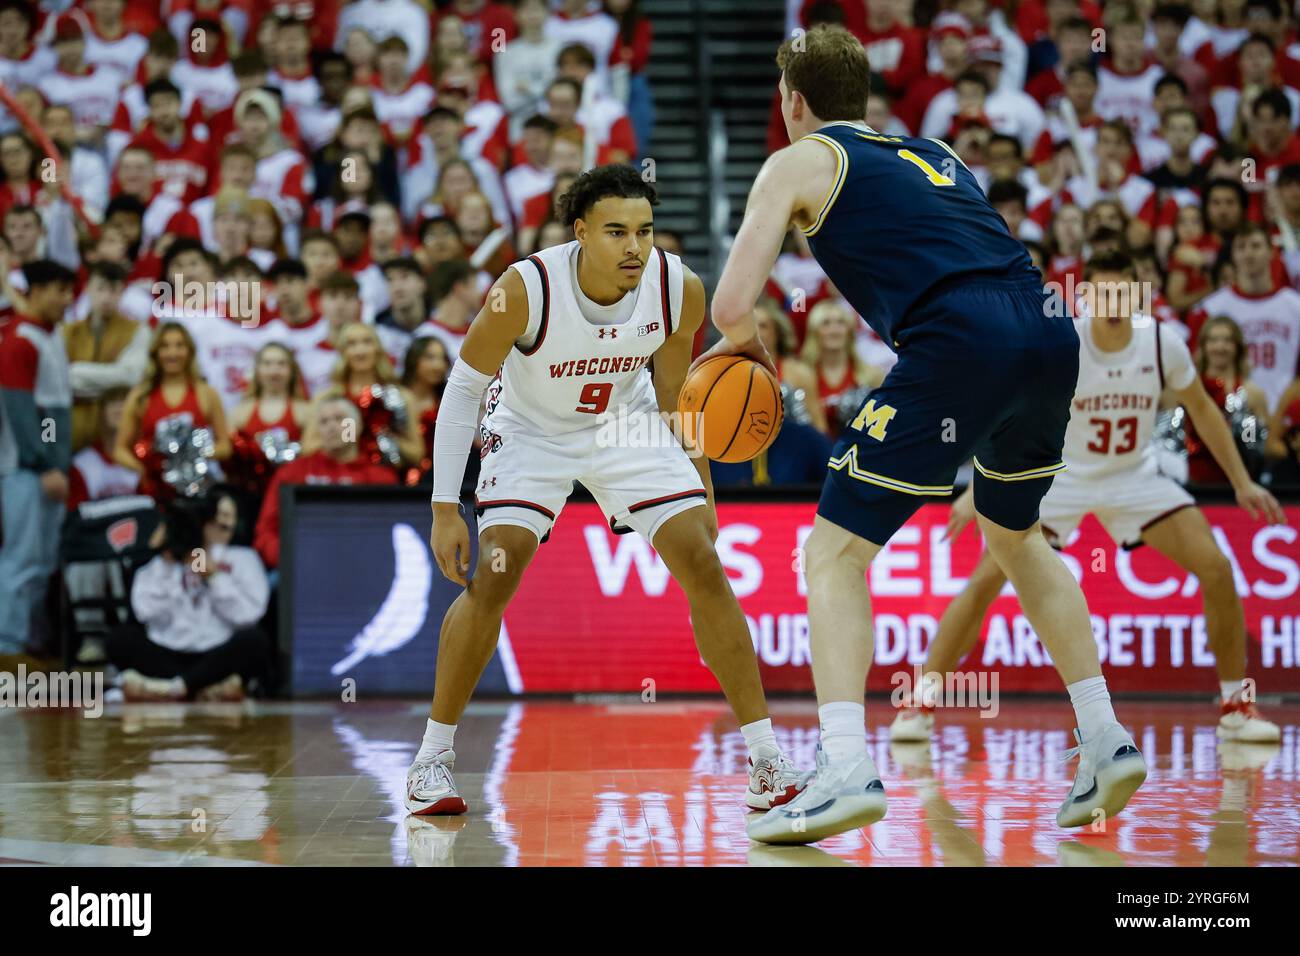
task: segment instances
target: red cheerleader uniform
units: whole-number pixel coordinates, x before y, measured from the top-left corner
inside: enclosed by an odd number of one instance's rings
[[[185,418],[193,428],[207,427],[208,422],[201,408],[195,385],[191,380],[181,402],[175,407],[167,405],[160,385],[149,394],[145,410],[139,425],[138,434],[134,447],[135,455],[145,465],[145,473],[141,480],[141,492],[149,495],[159,502],[170,501],[176,497],[176,490],[162,481],[164,458],[162,454],[154,450],[154,440],[157,429],[163,422],[175,418]]]

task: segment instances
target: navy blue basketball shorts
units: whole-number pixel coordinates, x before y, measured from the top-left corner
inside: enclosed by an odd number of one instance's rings
[[[823,518],[882,547],[922,504],[950,497],[958,467],[974,458],[976,510],[987,519],[1010,530],[1028,530],[1038,519],[1039,503],[1063,467],[1062,450],[1078,373],[1079,341],[1072,322],[1037,284],[981,277],[944,288],[915,310],[895,341],[899,359],[880,387],[872,392],[834,447],[817,513]]]

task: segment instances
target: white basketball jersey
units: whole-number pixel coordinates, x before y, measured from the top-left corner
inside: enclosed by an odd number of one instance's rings
[[[1151,437],[1159,406],[1160,395],[1166,386],[1179,390],[1188,387],[1196,375],[1189,352],[1178,336],[1148,316],[1134,315],[1132,341],[1120,352],[1102,352],[1093,341],[1088,317],[1074,320],[1080,340],[1080,367],[1064,449],[1067,471],[1056,480],[1076,481],[1094,479],[1126,472],[1155,475],[1157,468]]]
[[[1276,409],[1286,389],[1300,372],[1300,292],[1285,287],[1265,296],[1252,296],[1241,293],[1234,287],[1225,287],[1202,300],[1198,307],[1208,316],[1226,315],[1234,320],[1240,328],[1247,347],[1251,369],[1250,378],[1266,394],[1270,410]]]
[[[626,294],[635,297],[629,316],[618,324],[594,325],[582,315],[574,285],[575,261],[581,247],[577,240],[541,251],[512,265],[526,283],[530,318],[524,334],[515,344],[488,392],[484,434],[520,432],[551,437],[599,427],[608,415],[641,415],[659,410],[648,365],[653,354],[677,327],[683,295],[683,270],[679,257],[653,249],[637,287]]]

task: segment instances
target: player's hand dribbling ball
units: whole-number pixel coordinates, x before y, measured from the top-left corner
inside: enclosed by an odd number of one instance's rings
[[[750,460],[768,449],[779,431],[783,420],[783,404],[778,381],[767,368],[752,359],[738,355],[722,355],[705,360],[689,372],[679,396],[678,406],[688,447],[699,445],[708,458],[725,463],[736,463]]]

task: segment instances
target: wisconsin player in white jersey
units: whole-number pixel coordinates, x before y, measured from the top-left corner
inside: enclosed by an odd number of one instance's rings
[[[1106,295],[1106,289],[1127,288],[1136,279],[1130,259],[1121,253],[1096,256],[1086,267],[1089,318],[1075,320],[1080,339],[1080,368],[1063,455],[1068,469],[1056,477],[1040,508],[1043,532],[1056,547],[1064,547],[1085,516],[1093,513],[1113,539],[1128,550],[1146,543],[1196,577],[1201,587],[1209,643],[1214,654],[1222,697],[1218,733],[1225,741],[1270,742],[1280,739],[1279,727],[1257,715],[1253,686],[1246,682],[1246,625],[1230,562],[1217,546],[1205,517],[1184,488],[1158,472],[1151,436],[1162,392],[1167,389],[1184,408],[1231,482],[1238,502],[1250,515],[1274,524],[1286,523],[1275,497],[1250,479],[1224,418],[1200,382],[1193,360],[1179,336],[1149,317],[1119,307],[1126,297]],[[922,686],[894,718],[890,737],[898,742],[929,739],[946,674],[953,673],[978,640],[983,618],[1007,580],[986,550],[963,592],[948,606],[927,655]],[[974,517],[970,488],[955,504],[947,533],[953,537]]]
[[[792,799],[801,790],[798,776],[775,742],[748,628],[713,545],[718,532],[707,458],[690,459],[660,412],[673,413],[705,310],[703,284],[674,256],[652,247],[654,190],[631,166],[605,166],[582,174],[563,197],[564,219],[577,238],[514,263],[496,282],[469,330],[444,390],[435,430],[432,550],[444,575],[466,587],[442,620],[435,691],[424,740],[407,777],[407,810],[414,814],[458,814],[468,809],[452,778],[455,727],[497,643],[505,607],[578,480],[592,493],[616,532],[636,531],[651,542],[688,599],[700,657],[715,675],[740,723],[750,756],[749,808],[764,810]],[[481,468],[476,497],[479,537],[477,569],[468,579],[470,544],[467,525],[458,511],[465,464],[476,432],[481,433]],[[610,416],[627,419],[627,427],[609,428]],[[478,409],[486,391],[487,414],[479,426]],[[614,434],[651,439],[617,443]]]

